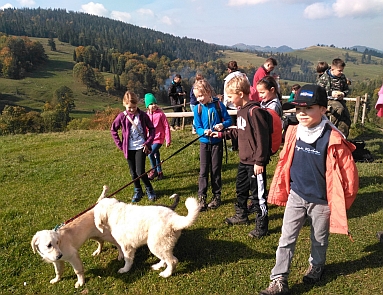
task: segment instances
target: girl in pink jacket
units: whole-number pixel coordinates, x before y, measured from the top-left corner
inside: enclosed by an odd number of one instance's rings
[[[147,113],[155,128],[155,135],[152,146],[152,152],[148,155],[150,162],[152,170],[148,174],[149,179],[152,180],[156,178],[159,180],[163,179],[163,174],[161,164],[160,154],[159,150],[166,140],[166,147],[169,147],[171,143],[171,138],[170,127],[168,122],[166,116],[162,110],[158,107],[156,99],[152,93],[146,93],[145,96],[145,105],[147,109]]]

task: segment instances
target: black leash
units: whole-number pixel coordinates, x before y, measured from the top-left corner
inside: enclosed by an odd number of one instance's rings
[[[147,174],[152,170],[156,168],[166,161],[168,160],[186,148],[191,145],[196,141],[200,139],[203,135],[201,135],[182,147],[167,158],[166,159],[161,161],[161,163],[150,169],[139,176],[119,189],[107,196],[105,197],[108,198],[113,196],[127,187]],[[60,225],[58,225],[53,229],[56,231],[61,227],[71,222],[80,216],[92,209],[97,205],[95,204],[94,204],[82,212],[71,218],[66,221]]]

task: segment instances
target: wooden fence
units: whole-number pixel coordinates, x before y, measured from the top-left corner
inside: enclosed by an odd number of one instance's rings
[[[362,96],[358,96],[354,98],[345,97],[344,100],[348,101],[355,102],[354,115],[353,122],[354,124],[358,122],[359,113],[361,108],[362,108],[361,124],[364,125],[365,118],[366,114],[366,108],[368,97],[367,93]],[[186,103],[186,99],[184,99],[184,103],[177,106],[181,106],[183,110],[182,112],[165,112],[165,115],[169,118],[173,118],[177,117],[182,118],[182,124],[181,129],[184,129],[185,123],[185,118],[193,117],[193,112],[187,110],[186,106],[190,103]],[[228,110],[229,115],[237,115],[237,110]],[[174,106],[170,106],[168,107],[164,107],[161,109],[165,110],[169,109],[173,109]],[[294,109],[290,110],[283,111],[291,113],[296,111]],[[283,96],[282,99],[287,100],[290,96]]]

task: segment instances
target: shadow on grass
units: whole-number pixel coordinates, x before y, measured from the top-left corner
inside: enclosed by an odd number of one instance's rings
[[[173,275],[174,276],[195,272],[210,266],[223,265],[246,259],[270,259],[274,258],[275,254],[267,254],[256,251],[242,242],[222,240],[208,239],[209,233],[218,230],[215,228],[206,228],[202,229],[184,230],[181,235],[174,249],[174,256],[179,259],[179,263]],[[151,269],[151,265],[159,261],[149,250],[147,246],[143,246],[137,250],[132,268],[127,274],[117,274],[118,270],[125,265],[123,261],[112,260],[105,269],[89,269],[86,273],[90,273],[94,276],[112,276],[128,284],[132,283],[151,272],[158,272]]]
[[[381,268],[383,265],[382,255],[383,253],[383,248],[381,243],[376,243],[369,246],[364,249],[364,252],[369,254],[358,259],[353,261],[347,261],[336,263],[326,265],[322,278],[320,282],[315,285],[319,287],[327,285],[329,283],[337,279],[341,276],[347,277],[349,275],[360,272],[362,270],[377,268]],[[313,286],[307,285],[301,283],[292,286],[291,290],[291,294],[304,294],[313,288]],[[366,289],[366,295],[368,292]]]

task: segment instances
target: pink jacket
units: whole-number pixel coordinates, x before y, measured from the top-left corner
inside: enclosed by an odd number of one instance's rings
[[[359,185],[359,180],[356,166],[352,156],[352,151],[355,150],[355,146],[343,138],[343,137],[337,130],[332,130],[330,137],[326,162],[326,182],[327,198],[330,209],[330,233],[349,234],[348,227],[346,210],[350,208],[356,197]],[[280,206],[285,206],[290,192],[290,171],[295,149],[297,125],[289,127],[286,134],[284,147],[280,154],[280,158],[272,181],[268,197],[268,202]]]
[[[258,93],[256,89],[258,81],[262,79],[264,77],[270,74],[267,72],[264,66],[262,66],[258,68],[253,78],[253,84],[251,88],[250,99],[251,100],[259,102],[260,100]]]
[[[383,85],[378,93],[378,99],[376,104],[375,107],[378,110],[377,115],[379,117],[383,117]]]
[[[165,140],[169,145],[171,142],[171,135],[169,123],[168,123],[166,115],[164,113],[161,109],[157,109],[154,113],[150,114],[148,110],[147,113],[155,128],[155,136],[153,141],[153,145],[154,143],[163,144]]]

